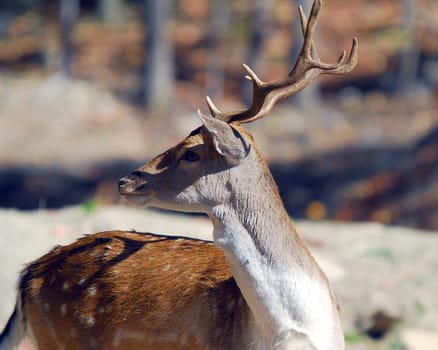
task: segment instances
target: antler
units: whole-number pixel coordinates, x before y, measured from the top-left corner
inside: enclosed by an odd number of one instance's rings
[[[345,49],[336,63],[331,64],[325,63],[320,60],[313,42],[313,35],[321,6],[323,0],[315,0],[312,7],[308,22],[301,5],[299,11],[304,41],[302,49],[293,69],[285,78],[269,82],[262,81],[248,66],[244,64],[244,68],[248,74],[246,78],[253,82],[253,103],[249,108],[233,112],[223,113],[215,106],[209,97],[205,99],[213,117],[230,123],[236,121],[243,123],[247,123],[261,118],[269,112],[277,101],[294,94],[300,91],[306,87],[317,77],[322,74],[345,74],[349,72],[356,66],[357,62],[358,41],[354,36],[349,58],[344,62],[346,53]]]

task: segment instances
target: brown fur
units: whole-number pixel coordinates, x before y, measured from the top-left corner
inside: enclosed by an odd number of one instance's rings
[[[132,232],[110,231],[87,236],[67,246],[57,247],[25,268],[20,281],[23,314],[40,349],[48,350],[53,349],[220,349],[241,348],[245,337],[242,325],[247,324],[248,308],[231,274],[221,251],[210,242],[186,238],[163,236]]]

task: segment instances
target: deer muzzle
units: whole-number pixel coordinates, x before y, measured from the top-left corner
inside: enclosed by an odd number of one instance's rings
[[[120,179],[119,183],[118,184],[118,188],[121,195],[124,195],[137,194],[138,191],[140,187],[144,186],[146,182],[142,177],[140,171],[136,171]]]

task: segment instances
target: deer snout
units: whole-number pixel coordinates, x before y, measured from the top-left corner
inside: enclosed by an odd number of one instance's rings
[[[131,187],[132,182],[129,179],[125,178],[121,178],[118,184],[119,193],[124,194],[128,192],[132,192],[132,185]]]
[[[135,193],[137,189],[143,185],[144,185],[144,181],[142,181],[141,174],[140,172],[136,171],[129,175],[122,178],[120,180],[118,184],[118,187],[120,194],[124,195],[125,194],[130,194]]]

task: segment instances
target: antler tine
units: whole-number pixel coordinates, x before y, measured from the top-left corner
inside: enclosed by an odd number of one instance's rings
[[[300,54],[294,67],[291,71],[285,78],[269,82],[264,82],[245,64],[244,68],[248,74],[246,77],[253,82],[253,100],[252,104],[249,108],[238,111],[223,113],[216,108],[208,97],[207,103],[213,116],[221,120],[231,123],[237,121],[243,123],[247,123],[262,118],[270,111],[277,101],[294,94],[300,91],[310,84],[315,78],[322,74],[330,74],[337,75],[349,73],[356,66],[358,59],[358,40],[354,36],[349,58],[345,62],[346,51],[343,51],[336,63],[325,63],[320,60],[313,41],[313,36],[322,3],[322,0],[314,0],[310,14],[308,19],[307,19],[301,6],[299,8],[299,12],[304,41]]]
[[[302,7],[303,6],[299,6],[299,13],[301,22],[301,26],[304,38],[303,49],[302,47],[301,53],[297,61],[297,65],[303,64],[299,61],[304,61],[304,69],[308,65],[314,68],[319,68],[325,70],[329,70],[338,68],[341,65],[345,58],[346,54],[345,50],[341,55],[337,62],[332,64],[328,63],[323,63],[320,59],[314,44],[313,37],[317,21],[322,3],[322,0],[318,0],[313,3],[309,19],[308,21]],[[295,67],[290,74],[294,73]]]
[[[244,69],[245,69],[248,74],[247,78],[252,81],[255,85],[259,86],[263,85],[263,81],[259,79],[255,72],[247,65],[245,64],[243,64]]]
[[[353,42],[349,58],[346,63],[343,64],[346,54],[345,49],[335,64],[325,64],[321,62],[313,41],[312,37],[322,0],[320,0],[313,3],[310,17],[314,19],[313,23],[308,23],[307,18],[301,5],[299,7],[299,12],[302,32],[305,39],[305,44],[307,43],[306,50],[304,46],[302,51],[306,51],[305,56],[311,58],[316,63],[317,61],[316,67],[327,70],[331,68],[330,74],[344,74],[350,72],[354,68],[357,63],[357,57],[358,41],[356,37],[353,38]],[[308,40],[306,40],[307,36]]]
[[[301,26],[301,30],[303,35],[303,37],[305,37],[307,30],[307,18],[304,12],[303,6],[300,5],[298,8]],[[319,56],[315,47],[314,44],[313,40],[311,40],[311,55],[314,59],[319,60]]]
[[[334,69],[329,73],[336,75],[345,74],[350,72],[354,69],[357,64],[358,60],[358,41],[357,37],[353,37],[352,47],[351,48],[349,57],[347,61],[343,64],[339,64],[339,66],[335,69]],[[341,63],[344,61],[346,54],[344,50],[344,55],[340,58],[342,58]]]
[[[313,35],[316,25],[318,17],[322,2],[322,0],[315,0],[312,6],[310,15],[308,21],[305,15],[302,6],[299,6],[299,10],[300,18],[302,25],[302,31],[305,23],[305,29],[303,33],[304,39],[302,53],[304,57],[312,57],[312,50],[315,54],[316,50],[313,44]],[[319,60],[316,54],[315,59]]]
[[[222,113],[214,104],[209,96],[206,97],[206,102],[209,108],[211,115],[215,118],[216,118],[222,114]]]

